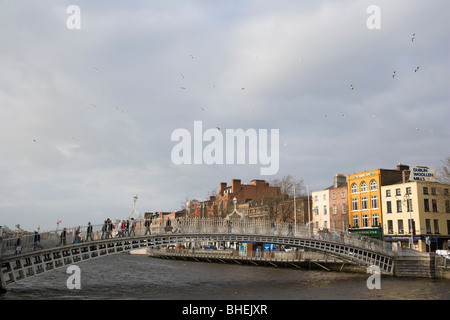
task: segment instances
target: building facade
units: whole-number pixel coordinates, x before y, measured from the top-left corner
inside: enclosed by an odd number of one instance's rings
[[[341,174],[337,174],[334,178],[334,184],[328,188],[329,192],[329,199],[330,221],[330,228],[332,232],[348,231],[349,221],[347,191],[347,187],[346,176]]]
[[[348,205],[349,211],[349,231],[378,239],[382,239],[383,233],[382,209],[380,201],[381,199],[381,187],[385,185],[390,185],[403,180],[404,172],[408,172],[409,166],[399,164],[396,169],[392,170],[388,169],[378,169],[352,174],[347,176]]]
[[[316,191],[312,192],[312,203],[313,201],[312,208],[313,208],[312,213],[313,224],[314,228],[319,229],[324,229],[328,230],[330,226],[329,200],[329,189],[324,189],[326,190]]]
[[[411,181],[404,181],[406,182],[381,187],[382,198],[383,224],[385,232],[384,237],[385,241],[397,242],[403,247],[411,247],[417,250],[427,252],[438,250],[448,250],[450,238],[450,194],[449,196],[450,185],[433,182]]]

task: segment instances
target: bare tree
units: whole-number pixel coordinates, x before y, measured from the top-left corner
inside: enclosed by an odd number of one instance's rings
[[[450,184],[450,157],[447,157],[446,159],[441,162],[443,162],[443,166],[438,170],[439,176],[439,180],[440,182]]]
[[[269,220],[277,220],[285,222],[294,222],[294,187],[295,189],[295,195],[298,196],[305,195],[305,190],[304,183],[302,179],[296,179],[293,175],[288,175],[278,179],[272,180],[270,184],[275,187],[278,187],[280,190],[279,194],[271,197],[264,197],[264,205],[267,206],[267,210],[269,214]]]

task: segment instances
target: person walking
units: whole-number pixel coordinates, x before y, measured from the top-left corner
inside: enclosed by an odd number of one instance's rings
[[[35,231],[34,235],[33,246],[33,251],[34,251],[38,248],[42,249],[43,247],[39,244],[37,243],[40,243],[40,233],[39,235],[38,231]]]
[[[129,233],[129,235],[130,237],[132,232],[135,237],[135,231],[136,221],[133,219],[135,218],[131,218]]]
[[[146,228],[145,234],[146,236],[148,232],[149,235],[151,235],[151,231],[150,227],[151,227],[152,220],[147,217],[144,223],[144,225]]]
[[[292,223],[289,223],[288,228],[288,232],[287,236],[292,235],[293,235],[293,230]]]
[[[22,241],[21,237],[18,237],[16,242],[16,246],[15,250],[14,255],[17,255],[21,253],[22,251]]]
[[[89,237],[92,241],[94,240],[92,235],[93,233],[93,225],[92,227],[91,222],[88,222],[88,225],[86,233],[87,233],[86,236],[86,240],[84,241],[88,241]]]
[[[118,232],[117,237],[123,237],[123,226],[125,226],[125,225],[124,221],[121,222],[120,223],[119,221],[117,230]]]
[[[107,220],[105,220],[103,225],[102,228],[101,240],[105,239],[104,238],[105,235],[107,238],[107,229],[108,227]]]
[[[110,219],[109,217],[107,220],[108,227],[107,232],[107,239],[110,238],[112,238],[112,232],[114,228],[114,226],[111,220]]]
[[[276,229],[274,221],[272,221],[271,224],[271,235],[274,235]]]
[[[61,232],[60,239],[60,245],[66,245],[66,242],[67,232],[66,228],[63,228],[63,231]]]

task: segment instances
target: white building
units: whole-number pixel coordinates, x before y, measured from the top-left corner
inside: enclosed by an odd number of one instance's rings
[[[326,190],[316,191],[312,192],[312,205],[313,211],[312,216],[313,226],[318,229],[326,229],[330,228],[330,214],[329,201],[328,196],[329,198],[329,191],[327,188]]]

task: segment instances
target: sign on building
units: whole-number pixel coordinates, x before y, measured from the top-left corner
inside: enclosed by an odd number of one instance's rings
[[[435,182],[436,180],[436,170],[427,168],[428,167],[426,167],[417,166],[412,168],[409,179],[411,181],[420,181]]]

